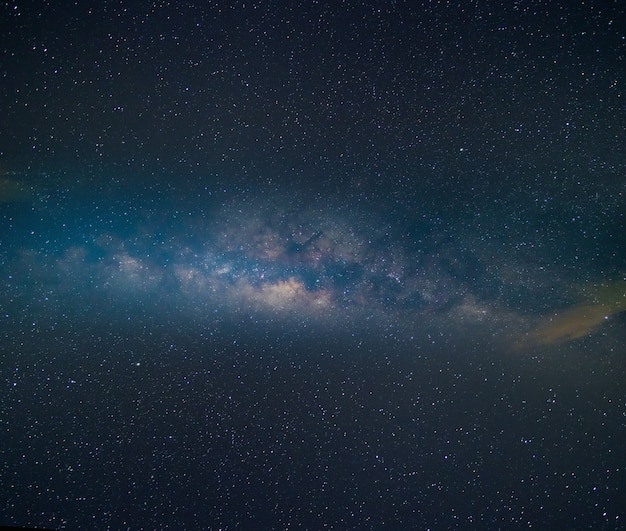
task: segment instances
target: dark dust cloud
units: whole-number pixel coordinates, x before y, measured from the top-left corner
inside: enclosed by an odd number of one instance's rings
[[[104,2],[94,6],[17,1],[0,6],[0,109],[0,343],[1,399],[0,524],[59,529],[274,529],[621,528],[625,519],[626,371],[626,168],[624,104],[626,37],[620,3],[344,2],[146,3]]]

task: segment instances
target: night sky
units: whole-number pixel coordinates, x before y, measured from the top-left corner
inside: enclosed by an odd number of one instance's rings
[[[614,529],[626,527],[626,14],[622,1],[429,1],[71,2],[59,1],[2,2],[0,14],[0,524],[58,529]]]

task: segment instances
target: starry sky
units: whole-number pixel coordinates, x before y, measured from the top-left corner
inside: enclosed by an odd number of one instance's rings
[[[626,517],[626,314],[626,40],[625,9],[619,1],[368,1],[106,2],[4,2],[0,7],[0,401],[0,524],[58,529],[275,529],[620,528]]]

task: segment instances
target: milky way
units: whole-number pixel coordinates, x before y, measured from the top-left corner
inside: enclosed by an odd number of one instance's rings
[[[469,326],[479,333],[494,335],[515,344],[549,308],[581,303],[566,285],[551,289],[550,299],[537,297],[551,285],[554,273],[520,253],[491,253],[482,233],[473,231],[471,226],[443,220],[426,209],[408,220],[355,203],[345,203],[323,193],[312,196],[256,193],[224,194],[216,200],[213,193],[201,195],[197,201],[179,202],[171,199],[132,204],[118,196],[87,201],[68,192],[53,191],[29,202],[33,213],[25,216],[23,200],[7,202],[19,216],[13,230],[23,235],[11,243],[11,253],[5,257],[12,273],[5,278],[7,316],[33,313],[53,321],[69,314],[100,315],[110,306],[113,315],[127,304],[152,303],[152,318],[185,317],[202,326],[211,326],[211,319],[250,319],[278,325],[316,325],[344,330],[364,324],[403,338],[426,336],[432,330],[454,335]],[[540,301],[534,314],[520,308],[521,296]],[[506,249],[505,241],[495,244]]]

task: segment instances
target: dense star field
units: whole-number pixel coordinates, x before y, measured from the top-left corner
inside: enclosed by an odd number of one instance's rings
[[[98,2],[8,2],[0,7],[0,380],[0,524],[58,529],[361,529],[622,528],[626,517],[626,242],[625,11],[620,2],[526,2]]]

